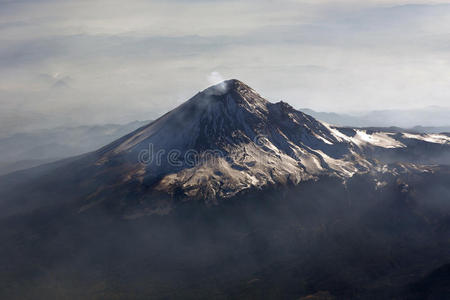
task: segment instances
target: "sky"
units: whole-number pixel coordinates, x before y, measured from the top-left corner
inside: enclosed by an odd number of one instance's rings
[[[223,79],[237,78],[245,82],[271,101],[285,101],[297,108],[307,107],[315,110],[342,112],[406,108],[411,109],[435,106],[450,108],[450,4],[443,1],[397,1],[257,0],[129,0],[125,1],[103,0],[0,0],[0,135],[28,129],[87,124],[120,123],[152,119],[175,107],[199,91]]]

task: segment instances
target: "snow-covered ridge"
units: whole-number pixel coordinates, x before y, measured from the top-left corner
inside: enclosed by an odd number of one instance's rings
[[[334,136],[341,141],[346,141],[352,143],[361,147],[368,146],[373,146],[385,148],[396,148],[407,147],[402,143],[394,138],[395,134],[387,132],[373,132],[369,133],[367,130],[359,129],[352,129],[335,127],[329,124],[323,123],[329,129],[333,136]],[[355,133],[348,136],[340,131],[348,131],[351,130]]]
[[[450,136],[449,136],[442,134],[417,134],[403,133],[403,137],[408,139],[412,139],[421,140],[429,143],[446,144],[450,144]]]

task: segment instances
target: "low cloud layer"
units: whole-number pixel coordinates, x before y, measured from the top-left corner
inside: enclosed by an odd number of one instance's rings
[[[0,105],[0,135],[33,128],[90,123],[125,122],[137,119],[151,119],[172,108],[210,84],[210,80],[218,74],[225,78],[239,78],[273,101],[284,100],[297,107],[309,107],[316,110],[346,112],[377,109],[418,108],[434,105],[448,107],[450,59],[449,45],[450,5],[436,1],[419,4],[408,1],[333,1],[234,1],[185,1],[181,0],[161,1],[42,1],[0,1]]]

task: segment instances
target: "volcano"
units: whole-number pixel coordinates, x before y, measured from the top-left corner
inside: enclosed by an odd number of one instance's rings
[[[386,128],[351,128],[334,126],[315,119],[283,102],[271,103],[239,80],[228,80],[198,93],[183,104],[154,121],[93,152],[0,177],[0,299],[362,299],[444,299],[448,292],[448,276],[450,221],[450,167],[450,138],[448,134],[419,134]]]
[[[247,193],[289,185],[297,185],[301,182],[317,180],[322,177],[336,177],[344,181],[356,174],[383,172],[422,168],[423,171],[429,171],[428,167],[404,164],[391,169],[387,164],[394,162],[410,162],[439,163],[448,159],[450,136],[443,134],[424,135],[408,133],[390,132],[386,130],[338,127],[319,121],[284,102],[271,103],[241,81],[232,79],[210,87],[194,96],[183,104],[154,121],[94,152],[6,177],[8,187],[18,178],[31,178],[29,185],[32,191],[19,197],[10,208],[24,201],[33,208],[43,205],[27,197],[43,187],[51,187],[53,194],[60,188],[70,192],[69,202],[76,203],[77,209],[81,212],[103,204],[129,215],[166,214],[176,207],[175,203],[195,200],[210,205],[216,205],[225,200]]]
[[[248,86],[237,80],[229,80],[209,88],[198,94],[180,106],[148,125],[99,150],[96,165],[106,167],[124,161],[135,169],[122,175],[121,181],[125,183],[135,181],[171,195],[177,194],[189,198],[201,198],[208,202],[216,203],[220,199],[232,197],[241,192],[273,185],[290,183],[297,184],[302,181],[312,179],[324,174],[333,174],[343,177],[369,170],[371,163],[362,157],[357,143],[337,130],[295,109],[283,102],[271,103],[263,98]],[[392,147],[403,145],[386,136],[383,146]]]

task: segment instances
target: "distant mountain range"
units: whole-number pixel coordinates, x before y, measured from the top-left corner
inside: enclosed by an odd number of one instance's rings
[[[341,126],[358,127],[398,127],[404,130],[421,133],[433,133],[450,132],[450,109],[439,107],[429,107],[427,108],[412,110],[383,110],[366,112],[358,114],[342,114],[331,112],[319,112],[306,108],[299,109],[302,111],[322,121]]]
[[[135,121],[124,125],[116,124],[109,124],[93,126],[63,127],[41,130],[30,131],[25,133],[17,133],[11,136],[0,139],[0,175],[50,162],[92,151],[148,123],[150,121]]]

